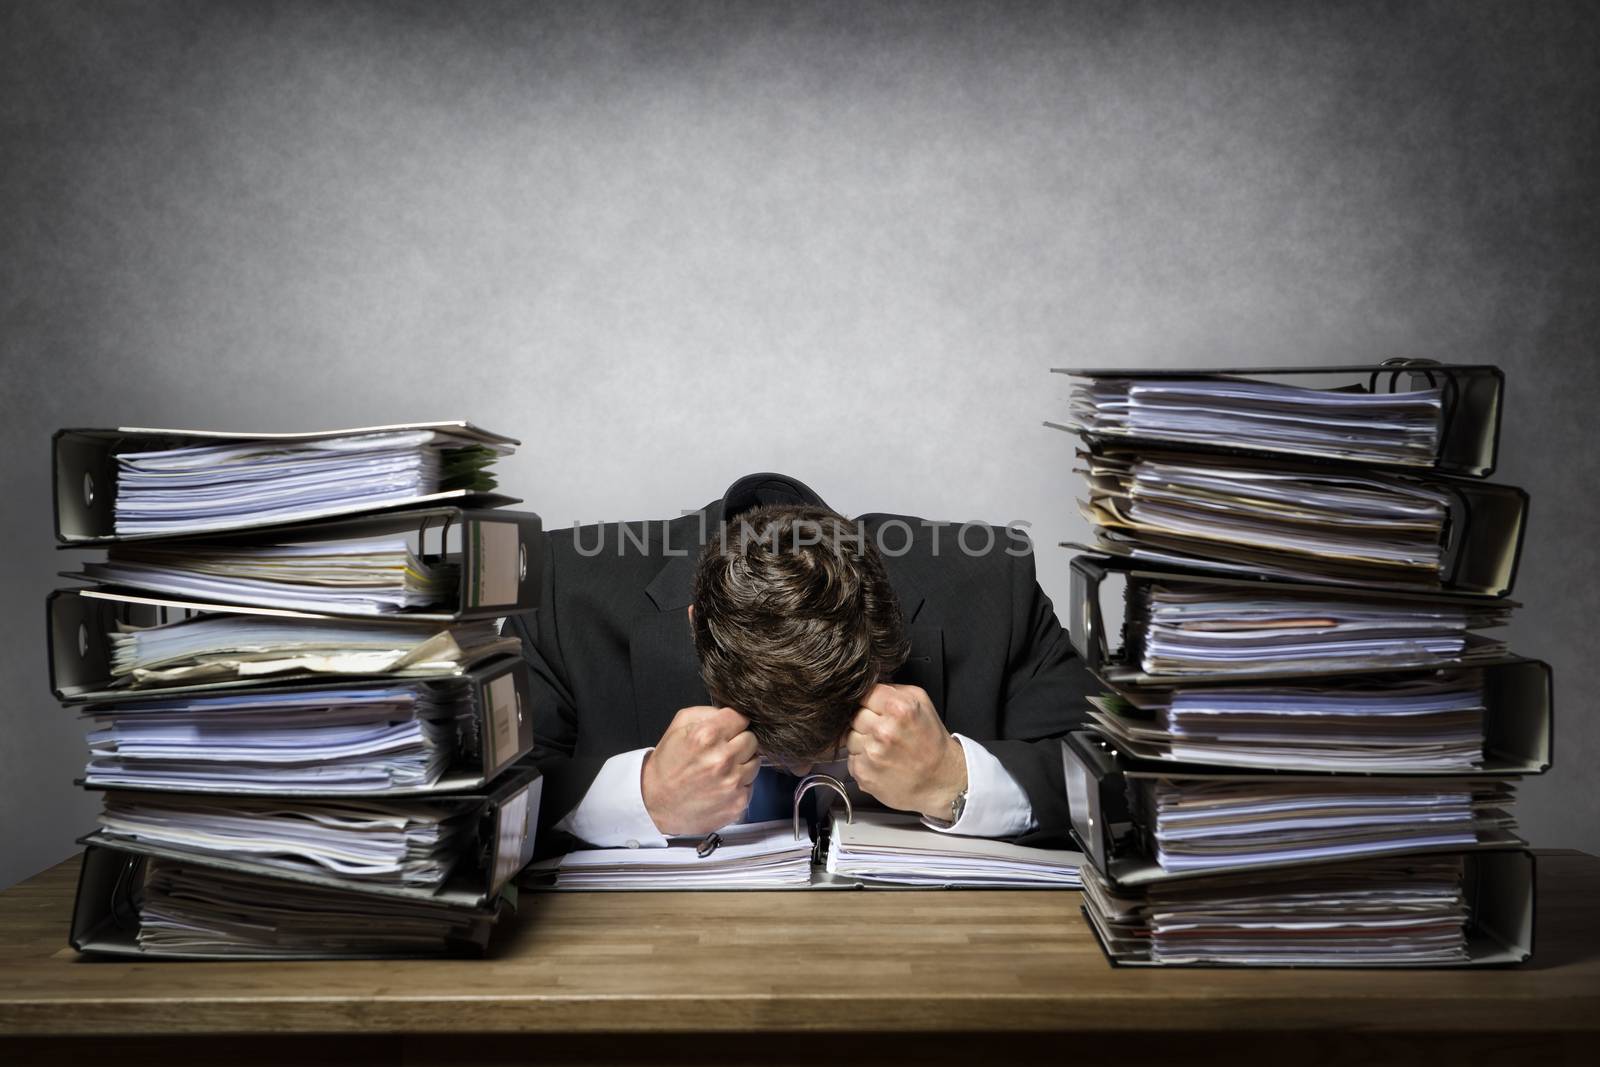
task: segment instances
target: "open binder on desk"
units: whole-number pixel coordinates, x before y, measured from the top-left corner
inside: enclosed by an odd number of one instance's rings
[[[107,795],[107,812],[101,818],[116,828],[101,827],[79,839],[79,843],[173,861],[180,861],[287,883],[357,892],[367,897],[431,902],[456,908],[485,908],[532,858],[543,781],[536,769],[524,767],[509,773],[488,791],[474,795],[423,798],[413,802],[414,810],[431,812],[440,849],[439,875],[433,883],[347,873],[359,853],[358,829],[344,837],[345,845],[332,845],[324,828],[313,835],[295,826],[332,826],[339,807],[302,799],[187,797],[151,794]],[[259,818],[260,830],[252,835],[245,827]],[[313,862],[309,847],[325,858]]]
[[[811,775],[796,787],[791,818],[733,825],[703,837],[671,838],[667,848],[582,849],[533,863],[519,881],[525,888],[574,891],[611,890],[926,888],[1077,888],[1081,855],[1073,851],[1025,847],[1002,841],[942,834],[923,825],[913,814],[866,809],[852,801],[845,783],[829,775]],[[810,790],[821,786],[840,798],[811,823],[802,808]]]
[[[1325,461],[1384,465],[1476,477],[1487,476],[1495,469],[1505,376],[1497,367],[1401,359],[1372,365],[1214,369],[1052,369],[1075,379],[1070,424],[1045,423],[1101,444],[1150,445],[1239,454],[1285,454]]]
[[[263,532],[284,525],[378,510],[446,503],[493,508],[516,500],[494,492],[494,479],[487,469],[495,458],[511,453],[519,442],[460,420],[296,433],[242,433],[149,428],[63,429],[55,434],[53,452],[56,535],[60,542],[78,546],[234,530]]]
[[[305,682],[248,688],[206,689],[175,697],[163,691],[131,693],[117,702],[85,705],[79,710],[94,723],[83,785],[95,789],[132,789],[184,793],[251,794],[306,797],[403,797],[480,789],[533,750],[528,663],[521,657],[501,656],[480,664],[458,677],[365,683]]]
[[[92,959],[207,960],[247,961],[394,958],[473,957],[485,955],[496,922],[514,907],[504,894],[479,907],[464,908],[433,900],[375,897],[363,892],[297,883],[192,858],[175,859],[95,845],[83,853],[69,937],[71,946]]]
[[[1494,596],[1508,595],[1514,585],[1528,506],[1528,495],[1517,487],[1445,477],[1325,467],[1283,460],[1106,447],[1078,453],[1089,494],[1078,506],[1094,531],[1096,543],[1085,550],[1129,558],[1144,564],[1236,576],[1268,576],[1289,581],[1402,590],[1461,592]]]
[[[1066,624],[1075,650],[1088,668],[1116,686],[1170,685],[1190,682],[1276,680],[1484,663],[1508,658],[1505,643],[1482,632],[1505,625],[1516,603],[1504,599],[1474,595],[1340,588],[1307,583],[1226,577],[1214,574],[1152,569],[1123,558],[1079,555],[1070,562]]]
[[[356,518],[279,526],[270,530],[163,539],[159,544],[111,542],[105,560],[63,575],[102,586],[79,591],[87,597],[111,595],[144,603],[194,605],[207,610],[305,618],[348,617],[448,621],[502,617],[534,610],[538,605],[544,542],[540,517],[532,513],[450,506],[407,509]]]
[[[522,654],[520,637],[501,635],[491,619],[454,622],[384,618],[356,621],[262,615],[193,602],[157,599],[105,591],[57,590],[47,597],[48,635],[52,693],[63,703],[113,702],[148,694],[171,696],[313,680],[332,681],[458,677],[494,656]],[[165,651],[143,647],[153,636],[162,640]]]

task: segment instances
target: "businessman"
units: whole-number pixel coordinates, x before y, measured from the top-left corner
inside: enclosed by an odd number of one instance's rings
[[[890,808],[919,814],[927,825],[946,832],[1046,844],[1064,841],[1069,821],[1056,737],[1080,723],[1091,682],[1035,578],[1031,545],[1022,530],[875,514],[844,520],[799,480],[762,473],[741,479],[702,511],[663,522],[596,525],[549,533],[539,612],[514,620],[533,668],[535,755],[546,777],[541,812],[542,852],[576,840],[598,846],[661,847],[669,835],[702,834],[740,819],[763,762],[802,775],[813,768],[849,774],[858,788]]]

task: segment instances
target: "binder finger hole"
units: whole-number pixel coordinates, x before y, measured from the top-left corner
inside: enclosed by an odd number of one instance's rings
[[[77,629],[77,640],[78,650],[81,658],[87,658],[89,646],[89,636],[86,624],[80,623]]]
[[[95,498],[95,486],[92,473],[86,471],[83,476],[83,482],[82,489],[85,508],[92,508]]]
[[[521,544],[519,547],[518,566],[519,570],[519,581],[526,581],[528,569],[527,553],[527,549],[525,544]]]

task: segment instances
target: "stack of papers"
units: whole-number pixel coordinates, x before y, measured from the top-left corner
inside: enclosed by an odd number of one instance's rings
[[[313,518],[333,507],[350,510],[385,507],[448,490],[491,491],[496,483],[488,467],[512,447],[440,430],[405,430],[295,439],[257,439],[119,454],[114,526],[118,536],[192,533],[226,528],[248,522],[284,522]]]
[[[1400,393],[1369,393],[1345,389],[1327,390],[1219,376],[1193,379],[1098,378],[1073,385],[1071,427],[1083,433],[1319,456],[1353,461],[1428,466],[1435,459],[1441,438],[1442,398],[1440,388]]]
[[[139,906],[138,945],[153,951],[251,956],[406,955],[439,955],[461,945],[485,946],[495,917],[493,911],[447,907],[430,901],[377,896],[226,871],[154,857],[147,862]]]
[[[446,564],[429,565],[415,555],[404,537],[250,546],[120,544],[111,549],[105,562],[85,564],[81,577],[86,580],[148,590],[199,600],[321,613],[379,614],[426,607],[446,600],[456,584],[457,567]]]
[[[882,884],[933,887],[1076,888],[1083,857],[1078,852],[1029,848],[999,841],[942,834],[923,825],[916,816],[903,813],[858,810],[847,824],[835,809],[829,837],[823,885]],[[526,871],[532,883],[567,890],[775,889],[814,885],[813,845],[809,837],[795,838],[791,819],[735,825],[717,832],[722,844],[702,858],[697,852],[704,838],[673,838],[665,849],[586,849],[534,863]]]
[[[249,616],[205,615],[167,624],[143,628],[119,624],[120,633],[113,634],[112,675],[126,684],[137,686],[185,685],[291,673],[420,676],[457,673],[488,656],[521,651],[520,638],[500,635],[494,621],[462,622],[445,628],[435,623],[397,622],[375,623],[329,622]]]
[[[1385,685],[1198,687],[1178,689],[1130,689],[1117,694],[1090,698],[1092,723],[1135,755],[1229,766],[1330,771],[1469,771],[1483,764],[1485,700],[1481,673],[1470,671],[1418,680],[1401,680]]]
[[[1437,586],[1443,565],[1443,533],[1452,498],[1443,490],[1393,477],[1255,466],[1227,458],[1175,457],[1152,459],[1080,454],[1086,462],[1091,497],[1079,507],[1097,532],[1103,550],[1164,563],[1311,581],[1333,579],[1396,586]]]
[[[1466,963],[1468,910],[1462,886],[1462,858],[1425,856],[1307,867],[1273,872],[1158,883],[1144,890],[1116,889],[1092,869],[1085,869],[1084,903],[1088,914],[1114,958],[1144,960],[1167,964],[1303,965],[1320,966],[1431,965]]]
[[[1512,820],[1500,806],[1511,804],[1512,788],[1507,782],[1319,779],[1306,781],[1252,778],[1227,780],[1185,779],[1160,780],[1155,786],[1151,828],[1158,864],[1168,872],[1224,869],[1282,863],[1320,861],[1410,850],[1473,847],[1484,836],[1511,829]]]
[[[1078,887],[1082,853],[1032,848],[1002,841],[944,834],[926,827],[915,815],[858,810],[849,823],[836,816],[832,822],[826,862],[826,872],[863,881],[918,886],[1002,887],[1015,888]]]
[[[529,865],[526,874],[535,880],[554,878],[554,888],[561,890],[777,889],[809,886],[811,879],[812,841],[804,837],[796,840],[790,819],[734,825],[717,831],[722,843],[702,858],[698,853],[702,837],[670,838],[668,848],[612,848],[580,850]]]
[[[243,798],[107,793],[99,824],[106,834],[142,844],[217,855],[279,869],[320,874],[354,882],[433,888],[440,886],[473,836],[457,806]]]
[[[1504,655],[1505,644],[1468,631],[1506,624],[1513,605],[1506,601],[1444,600],[1380,600],[1325,594],[1306,596],[1254,592],[1223,587],[1152,585],[1136,611],[1141,623],[1137,636],[1142,670],[1151,675],[1179,676],[1225,672],[1235,676],[1427,667]]]
[[[261,793],[305,791],[370,793],[427,786],[437,781],[457,753],[459,724],[468,720],[472,710],[463,697],[460,705],[436,700],[430,692],[406,686],[218,694],[97,708],[88,738],[91,756],[85,771],[86,783],[94,786]]]

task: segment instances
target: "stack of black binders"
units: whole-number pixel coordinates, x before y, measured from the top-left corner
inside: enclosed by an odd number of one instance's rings
[[[1509,815],[1516,779],[1550,767],[1552,684],[1546,664],[1512,655],[1492,631],[1506,622],[1528,501],[1520,490],[1482,481],[1494,468],[1504,382],[1498,368],[1408,361],[1365,367],[1216,371],[1075,371],[1069,431],[1081,434],[1080,468],[1089,489],[1081,506],[1096,539],[1073,563],[1069,618],[1075,646],[1103,686],[1086,729],[1065,739],[1064,765],[1076,836],[1085,855],[1083,908],[1111,961],[1127,965],[1457,966],[1524,962],[1532,954],[1534,862]]]
[[[524,761],[532,746],[527,669],[518,638],[500,634],[500,619],[536,606],[543,540],[538,515],[502,510],[490,465],[518,442],[456,421],[305,434],[232,434],[136,429],[59,431],[53,447],[57,536],[63,547],[104,547],[104,557],[67,576],[85,584],[48,598],[52,689],[90,723],[84,786],[104,793],[98,829],[87,835],[70,942],[84,953],[159,958],[288,959],[482,954],[498,918],[515,903],[508,881],[531,857],[542,780]]]

